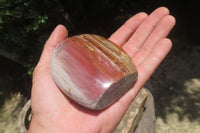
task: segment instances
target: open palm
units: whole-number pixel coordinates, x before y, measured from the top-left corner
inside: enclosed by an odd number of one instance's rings
[[[71,133],[76,132],[92,133],[99,132],[109,132],[113,131],[126,111],[128,107],[139,91],[171,49],[172,44],[170,40],[166,38],[169,33],[175,24],[175,20],[173,16],[169,15],[169,10],[161,6],[149,15],[143,13],[139,13],[132,17],[113,34],[109,39],[126,51],[132,59],[135,64],[138,71],[138,79],[132,89],[131,89],[121,98],[111,106],[101,111],[93,111],[85,108],[75,103],[65,96],[56,85],[52,78],[50,71],[50,57],[55,47],[68,36],[66,28],[62,25],[58,25],[47,41],[40,59],[34,71],[33,78],[33,83],[31,99],[32,100],[31,107],[32,105],[33,116],[30,127],[29,132],[50,132],[57,133],[67,132]]]

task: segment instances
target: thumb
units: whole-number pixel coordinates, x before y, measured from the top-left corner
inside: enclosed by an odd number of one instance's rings
[[[62,25],[58,25],[54,30],[45,44],[44,47],[42,54],[38,63],[39,64],[45,65],[49,65],[50,61],[50,58],[53,51],[56,46],[68,36],[68,32],[66,28]]]

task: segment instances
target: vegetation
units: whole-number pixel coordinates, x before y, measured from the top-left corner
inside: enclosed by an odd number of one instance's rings
[[[1,0],[0,3],[0,43],[1,55],[8,57],[21,64],[28,69],[30,74],[36,61],[39,55],[42,48],[42,45],[46,39],[50,32],[49,32],[63,17],[61,16],[62,8],[60,8],[56,1],[48,2],[48,4],[45,4],[45,1],[41,1],[37,0],[36,1],[26,0],[14,0],[16,1],[8,0]],[[53,5],[57,5],[56,7]]]
[[[43,44],[53,29],[57,24],[63,24],[69,29],[70,35],[84,33],[93,33],[102,35],[107,37],[115,31],[123,22],[134,14],[140,11],[144,11],[148,13],[159,6],[163,6],[172,7],[172,15],[175,10],[179,13],[183,13],[175,17],[183,22],[188,34],[186,35],[190,36],[192,31],[192,37],[196,35],[200,32],[195,28],[193,29],[187,28],[188,22],[184,17],[190,17],[190,21],[192,18],[190,13],[186,13],[185,6],[191,13],[195,13],[192,2],[188,3],[185,1],[183,1],[181,6],[179,2],[171,0],[164,2],[161,0],[153,0],[149,1],[141,0],[115,0],[115,3],[111,0],[96,1],[88,0],[39,0],[0,0],[0,55],[6,57],[11,60],[21,64],[28,69],[30,75],[34,66],[38,60],[42,49]]]

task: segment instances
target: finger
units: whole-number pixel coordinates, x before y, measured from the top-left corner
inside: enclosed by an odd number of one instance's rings
[[[110,107],[106,115],[108,115],[109,113],[109,117],[114,117],[119,121],[128,108],[131,103],[136,96],[137,94],[147,81],[158,66],[165,57],[169,52],[172,46],[172,44],[170,40],[166,38],[160,40],[152,51],[150,55],[145,59],[143,63],[138,66],[136,66],[138,71],[138,78],[134,85],[132,89],[129,90],[126,94]],[[124,108],[119,108],[122,107]]]
[[[66,28],[62,25],[58,25],[54,30],[49,38],[45,44],[43,51],[38,64],[47,65],[49,65],[50,62],[50,58],[53,51],[56,46],[68,36],[68,32]]]
[[[143,84],[146,83],[146,82],[150,77],[158,66],[163,60],[169,52],[171,50],[172,44],[171,40],[166,38],[164,38],[159,41],[158,41],[156,45],[149,55],[145,58],[143,62],[137,66],[137,68],[139,75],[138,79],[140,79],[141,80],[140,86],[137,87],[142,87],[141,85],[145,85]]]
[[[148,16],[148,18],[146,18],[144,22],[140,25],[133,35],[127,42],[127,43],[124,44],[122,48],[132,57],[140,48],[144,43],[145,41],[151,33],[155,27],[163,17],[169,14],[169,10],[168,9],[164,7],[161,7],[157,9]]]
[[[113,33],[109,39],[110,40],[119,46],[122,46],[128,39],[133,33],[137,28],[145,19],[147,16],[147,14],[142,12],[143,13],[139,13],[135,15],[128,20],[114,33]]]
[[[172,46],[172,44],[170,40],[166,38],[160,40],[157,44],[153,51],[151,53],[140,66],[137,67],[138,71],[138,78],[135,84],[132,89],[130,89],[127,93],[111,106],[107,109],[107,113],[105,113],[105,117],[108,118],[116,117],[116,120],[114,124],[117,124],[118,120],[119,122],[121,118],[124,114],[133,100],[136,96],[139,91],[144,85],[150,77],[154,71],[161,62],[165,57],[170,50]],[[122,107],[124,108],[121,108]],[[108,116],[110,117],[107,117]]]
[[[152,50],[156,44],[159,40],[166,37],[174,26],[175,24],[175,18],[173,16],[169,15],[168,15],[164,17],[163,18],[155,28],[144,44],[140,49],[140,50],[133,55],[135,59],[135,65],[139,65],[148,55]]]
[[[54,30],[49,38],[45,44],[40,60],[34,70],[33,77],[33,83],[31,96],[32,102],[32,106],[35,106],[32,108],[36,108],[36,106],[41,107],[39,108],[44,107],[39,105],[47,105],[50,103],[56,102],[55,101],[55,99],[58,99],[57,101],[61,101],[59,99],[62,99],[64,96],[60,92],[56,85],[53,81],[50,71],[50,58],[53,51],[56,46],[63,40],[67,37],[68,33],[67,34],[67,29],[63,26],[62,25],[58,25]],[[38,104],[37,100],[40,100],[40,103]],[[55,106],[59,106],[59,104],[55,104]],[[47,102],[46,100],[47,97]]]
[[[149,79],[150,77],[158,66],[163,60],[169,52],[171,50],[172,44],[171,40],[166,38],[160,40],[152,51],[150,55],[138,66],[136,66],[138,71],[138,78],[135,84],[133,89],[127,92],[131,94],[125,94],[129,96],[127,96],[127,100],[130,101],[129,104],[134,98],[134,94],[137,94],[139,91]]]
[[[35,83],[35,81],[39,81],[41,80],[37,80],[41,78],[41,75],[43,75],[47,77],[48,80],[51,76],[50,71],[49,67],[50,69],[50,58],[53,51],[56,46],[63,40],[67,37],[68,33],[66,28],[62,25],[58,25],[54,30],[49,38],[45,44],[42,54],[38,63],[34,70],[33,75],[33,83]]]

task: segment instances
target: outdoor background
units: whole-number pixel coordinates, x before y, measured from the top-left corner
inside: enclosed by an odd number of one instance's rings
[[[90,0],[0,0],[0,133],[18,133],[17,125],[19,112],[27,100],[30,99],[32,73],[35,66],[38,61],[45,42],[52,31],[58,24],[62,24],[66,26],[69,32],[69,36],[84,33],[89,33],[101,35],[107,38],[129,18],[135,14],[142,11],[149,14],[158,7],[163,6],[167,7],[176,19],[176,25],[169,37],[173,43],[173,49],[159,67],[149,81],[145,86],[150,89],[154,96],[157,120],[156,125],[158,133],[200,133],[200,18],[200,10],[198,1],[186,0],[104,0],[100,1]]]

